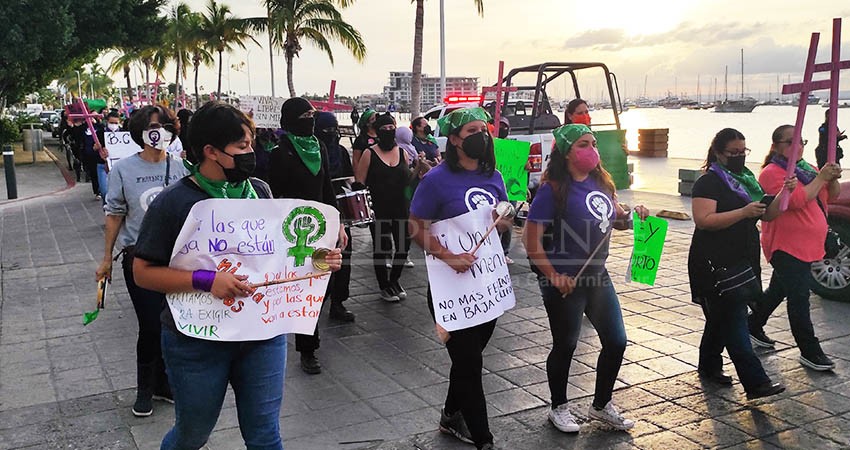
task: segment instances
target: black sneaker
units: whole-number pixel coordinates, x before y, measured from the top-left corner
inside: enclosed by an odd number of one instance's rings
[[[314,353],[310,352],[311,353],[302,353],[300,359],[301,363],[301,367],[304,372],[311,375],[316,374],[320,374],[322,370],[319,362]]]
[[[397,294],[396,296],[394,289],[390,286],[380,291],[380,298],[388,302],[397,302],[401,300]]]
[[[829,371],[835,368],[835,363],[824,354],[822,352],[821,354],[812,356],[807,356],[801,355],[799,359],[802,365],[817,371]]]
[[[137,395],[132,411],[133,415],[137,417],[146,417],[151,416],[153,411],[152,402],[152,396],[150,391],[144,392],[138,390]]]
[[[329,313],[329,317],[330,319],[342,322],[355,322],[355,315],[350,311],[341,303],[332,302]]]
[[[445,409],[442,409],[439,426],[439,430],[443,433],[451,435],[463,442],[470,444],[474,444],[471,436],[461,412],[457,411],[450,416],[446,414]]]
[[[724,373],[722,370],[710,371],[698,369],[698,373],[700,377],[706,380],[722,385],[732,385],[733,381],[732,377]]]
[[[774,395],[781,393],[785,391],[785,387],[778,383],[768,381],[752,390],[747,392],[747,399],[750,400],[766,397]]]
[[[757,330],[750,330],[749,334],[752,345],[756,347],[767,348],[771,349],[775,348],[775,341],[769,338],[761,328]]]
[[[399,299],[400,300],[404,300],[407,298],[407,294],[403,287],[400,285],[399,281],[396,281],[392,283],[393,294],[394,293]]]

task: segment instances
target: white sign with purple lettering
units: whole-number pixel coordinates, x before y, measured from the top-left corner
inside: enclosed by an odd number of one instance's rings
[[[117,161],[142,151],[138,144],[133,141],[129,132],[125,131],[119,131],[115,132],[107,131],[104,134],[104,144],[108,153],[107,162],[108,167],[111,169]]]
[[[185,270],[210,270],[248,276],[247,282],[259,287],[248,297],[219,299],[207,292],[198,291],[168,294],[166,298],[177,329],[187,336],[208,340],[231,341],[265,340],[286,333],[312,334],[315,329],[330,277],[328,273],[312,278],[303,278],[321,272],[313,267],[312,256],[317,249],[336,247],[339,228],[339,213],[335,208],[316,202],[294,199],[207,199],[193,206],[175,243],[169,267]],[[300,279],[283,283],[277,281],[294,278]]]
[[[456,330],[469,328],[495,319],[515,306],[515,297],[499,234],[494,230],[486,239],[475,254],[476,260],[468,270],[458,274],[451,266],[431,255],[425,256],[433,305],[437,323],[450,332]],[[492,208],[480,208],[459,216],[430,224],[430,231],[444,247],[455,254],[469,253],[482,238],[493,221]]]

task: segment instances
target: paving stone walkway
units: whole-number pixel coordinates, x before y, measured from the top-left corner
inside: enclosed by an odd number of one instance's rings
[[[611,431],[589,421],[576,436],[559,433],[546,420],[548,393],[544,364],[551,342],[545,311],[518,238],[514,239],[512,275],[518,306],[501,317],[486,353],[484,380],[493,431],[500,449],[609,448],[675,449],[732,447],[825,449],[850,447],[850,304],[812,299],[812,317],[826,351],[838,363],[835,372],[819,373],[801,368],[783,307],[769,323],[765,331],[780,342],[775,351],[759,353],[770,376],[788,386],[783,395],[748,403],[739,383],[728,389],[702,385],[694,373],[703,321],[700,309],[691,303],[685,266],[693,222],[672,222],[656,288],[623,282],[631,239],[629,231],[615,234],[608,266],[620,297],[629,341],[614,397],[626,415],[638,420],[631,433]],[[135,316],[118,269],[106,308],[94,323],[83,328],[80,315],[94,306],[94,271],[102,253],[102,212],[84,183],[62,193],[0,207],[0,449],[155,449],[173,421],[173,407],[157,402],[152,418],[135,418],[129,410],[135,395]],[[435,337],[424,297],[427,281],[421,252],[414,251],[415,268],[406,271],[402,279],[410,298],[398,304],[383,303],[377,296],[366,229],[355,229],[355,264],[348,307],[358,315],[355,324],[340,324],[321,319],[322,346],[318,354],[325,371],[319,376],[302,374],[294,347],[290,347],[281,423],[287,449],[469,449],[435,431],[446,389],[449,358]],[[592,327],[586,321],[572,367],[569,389],[572,410],[583,419],[590,401],[599,342]],[[215,450],[243,448],[231,392],[208,446]],[[690,210],[687,200],[672,196],[627,191],[620,194],[623,202],[642,202],[655,211],[661,209]]]

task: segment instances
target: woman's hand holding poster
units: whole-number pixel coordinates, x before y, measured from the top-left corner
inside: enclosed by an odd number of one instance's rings
[[[208,199],[194,205],[177,239],[169,267],[185,270],[212,270],[248,276],[248,283],[257,284],[315,273],[311,256],[316,248],[335,248],[339,229],[338,210],[322,203],[290,199]],[[286,333],[312,334],[315,329],[330,275],[258,288],[250,297],[220,299],[207,292],[168,293],[167,302],[178,330],[191,337],[211,340],[232,341],[264,340]]]
[[[494,230],[485,240],[476,253],[475,263],[465,273],[458,273],[447,264],[431,255],[426,255],[426,263],[436,322],[448,331],[464,329],[496,319],[515,305],[515,298],[508,269],[498,233]],[[430,231],[453,254],[470,253],[493,222],[492,208],[481,208],[456,217],[431,224]]]

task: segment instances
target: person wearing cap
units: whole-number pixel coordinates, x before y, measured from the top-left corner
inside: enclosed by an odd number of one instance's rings
[[[274,198],[293,198],[314,201],[337,207],[335,193],[332,187],[328,154],[325,145],[314,135],[316,110],[308,100],[300,97],[289,98],[282,106],[280,123],[284,134],[280,137],[277,147],[272,150],[269,160],[269,185]],[[301,369],[308,374],[321,374],[321,366],[315,354],[320,345],[318,326],[312,335],[296,334],[296,349],[300,354]],[[338,232],[338,248],[347,248],[348,237],[341,222]]]
[[[377,134],[373,125],[377,117],[377,113],[374,109],[368,108],[360,115],[357,125],[359,132],[352,145],[352,153],[353,165],[355,168],[358,166],[359,160],[364,151],[377,143]]]
[[[537,275],[553,338],[553,346],[547,359],[547,374],[552,404],[547,416],[558,430],[568,433],[579,432],[579,427],[567,406],[567,387],[571,361],[581,332],[582,316],[586,315],[597,331],[602,345],[597,364],[597,378],[593,402],[587,415],[622,431],[634,427],[634,421],[624,418],[611,401],[613,388],[622,362],[626,344],[626,337],[621,308],[610,277],[605,266],[612,228],[623,230],[631,228],[631,213],[618,203],[614,183],[610,175],[601,165],[594,135],[585,124],[570,124],[554,129],[555,145],[540,188],[530,207],[523,236],[532,269]],[[642,220],[648,216],[648,209],[639,205],[634,209]]]
[[[409,225],[413,240],[429,254],[443,261],[459,273],[467,272],[476,260],[470,253],[454,254],[447,249],[430,232],[430,223],[455,217],[480,208],[494,208],[498,202],[508,200],[501,173],[495,170],[495,158],[493,140],[486,127],[491,116],[482,108],[464,108],[452,112],[439,120],[440,134],[447,137],[445,159],[423,177],[413,197],[410,209]],[[483,351],[495,330],[495,320],[449,333],[437,325],[438,335],[445,344],[452,362],[448,392],[439,423],[440,431],[454,436],[481,449],[492,449],[493,439],[488,423],[486,402],[482,382]],[[510,225],[510,219],[502,219],[497,224],[497,229],[504,232]],[[434,311],[429,289],[428,306],[433,319]]]

